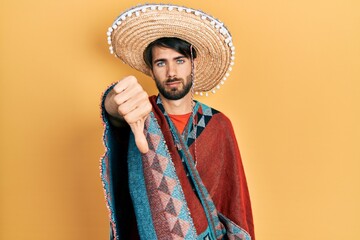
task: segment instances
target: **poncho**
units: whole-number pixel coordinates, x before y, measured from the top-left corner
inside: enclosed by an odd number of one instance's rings
[[[255,239],[250,199],[243,167],[236,139],[230,120],[222,113],[199,102],[195,102],[194,112],[182,134],[178,132],[165,111],[159,97],[153,96],[149,98],[154,108],[146,120],[144,132],[149,145],[149,153],[141,154],[136,147],[133,135],[129,128],[117,128],[110,124],[103,102],[102,107],[102,114],[105,128],[104,141],[106,152],[101,161],[101,177],[110,218],[110,239],[217,239],[239,239],[244,240]],[[194,223],[198,219],[199,206],[206,225],[206,230],[198,233]],[[104,95],[104,99],[110,88]]]

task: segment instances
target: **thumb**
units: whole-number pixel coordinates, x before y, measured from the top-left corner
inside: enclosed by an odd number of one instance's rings
[[[129,125],[133,133],[135,138],[135,142],[137,147],[142,154],[144,154],[148,152],[149,150],[148,143],[144,134],[144,119],[141,119],[136,122]]]

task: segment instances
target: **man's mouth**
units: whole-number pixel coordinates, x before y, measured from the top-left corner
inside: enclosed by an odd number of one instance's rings
[[[175,87],[177,86],[182,82],[181,79],[168,79],[165,83],[165,85],[171,87]]]

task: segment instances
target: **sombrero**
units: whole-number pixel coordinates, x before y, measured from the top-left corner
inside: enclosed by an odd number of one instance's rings
[[[164,37],[174,37],[182,39],[190,43],[195,49],[197,53],[197,64],[195,74],[194,89],[197,94],[208,96],[208,92],[216,92],[228,77],[234,63],[235,48],[232,42],[232,37],[230,33],[223,23],[209,15],[201,11],[181,6],[165,4],[147,4],[134,7],[122,13],[114,22],[107,32],[110,52],[123,61],[123,62],[147,75],[150,75],[150,71],[143,58],[143,52],[148,45],[155,40]]]

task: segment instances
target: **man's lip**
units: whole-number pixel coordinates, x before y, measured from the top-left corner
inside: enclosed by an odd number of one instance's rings
[[[170,86],[179,84],[182,82],[178,81],[172,81],[170,82],[166,82],[166,85]]]

